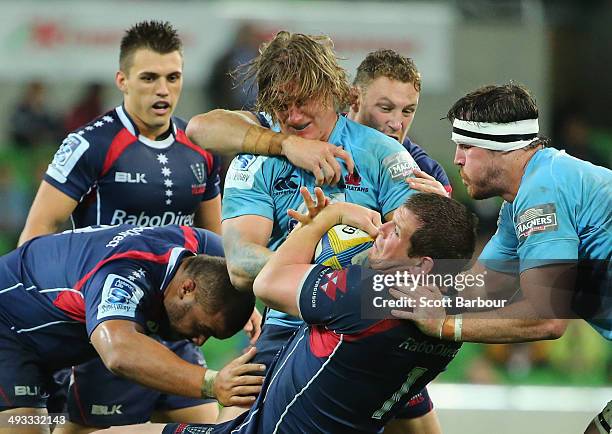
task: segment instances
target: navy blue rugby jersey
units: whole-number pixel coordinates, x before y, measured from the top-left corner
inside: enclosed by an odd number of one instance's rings
[[[442,165],[428,155],[424,149],[415,143],[413,143],[407,135],[402,145],[411,155],[420,168],[426,173],[432,176],[443,185],[444,189],[450,194],[452,193],[452,186],[448,177]]]
[[[70,133],[62,143],[47,171],[44,179],[59,190],[79,202],[72,216],[73,227],[106,224],[132,224],[142,226],[161,226],[169,224],[193,225],[195,212],[201,201],[209,200],[219,195],[219,159],[191,142],[185,133],[186,122],[176,117],[172,117],[170,131],[165,139],[151,140],[139,134],[137,127],[122,106],[118,106],[77,131]]]
[[[196,253],[204,253],[215,256],[223,256],[220,236],[209,231],[185,226],[147,227],[121,225],[101,227],[89,227],[57,234],[34,238],[9,254],[0,257],[0,320],[6,327],[1,328],[35,354],[52,370],[80,363],[96,355],[95,351],[89,342],[89,337],[97,325],[106,320],[121,319],[137,322],[149,333],[164,336],[167,326],[167,319],[162,303],[164,291],[178,268],[182,257]]]
[[[371,291],[375,271],[357,266],[336,270],[320,265],[314,265],[299,289],[298,304],[301,317],[305,321],[268,369],[263,389],[251,410],[233,422],[219,427],[215,432],[250,433],[350,433],[381,432],[385,424],[397,414],[406,404],[444,369],[460,349],[461,343],[441,340],[424,335],[410,321],[362,319],[362,291]]]

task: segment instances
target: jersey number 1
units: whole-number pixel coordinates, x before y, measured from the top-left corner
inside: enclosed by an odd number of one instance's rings
[[[398,390],[389,398],[384,402],[380,409],[375,411],[372,416],[373,419],[382,419],[385,414],[390,410],[392,406],[398,402],[409,390],[412,385],[427,371],[427,368],[419,367],[415,367],[409,372],[406,380]]]

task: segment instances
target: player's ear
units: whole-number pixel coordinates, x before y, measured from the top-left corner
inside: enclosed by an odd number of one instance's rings
[[[196,287],[196,282],[191,278],[186,278],[182,281],[181,286],[179,292],[179,298],[182,299],[186,296],[191,295],[191,296],[195,295]]]
[[[431,272],[433,268],[434,264],[434,260],[430,257],[425,256],[421,258],[421,261],[419,265],[420,268],[422,273],[426,274]]]
[[[123,71],[120,70],[116,72],[115,83],[117,87],[122,93],[126,93],[127,89],[127,77]]]
[[[361,89],[357,86],[351,86],[349,93],[349,104],[350,110],[356,113],[358,112],[361,104]]]

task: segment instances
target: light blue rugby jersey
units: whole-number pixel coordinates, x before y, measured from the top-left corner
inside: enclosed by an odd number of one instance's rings
[[[352,155],[356,169],[354,174],[349,174],[341,159],[342,179],[337,186],[322,186],[324,193],[334,201],[344,201],[359,204],[378,211],[384,216],[402,205],[411,194],[416,193],[405,183],[405,178],[414,176],[413,170],[419,167],[400,143],[375,130],[339,116],[328,142],[342,147]],[[288,209],[304,210],[302,197],[299,192],[300,186],[307,186],[312,194],[315,186],[315,177],[310,173],[294,166],[283,157],[270,157],[241,154],[234,158],[226,175],[222,214],[223,220],[245,215],[260,215],[273,221],[273,228],[268,247],[273,250],[277,249],[297,222],[286,214]],[[295,327],[302,322],[283,313],[270,310],[265,323]],[[272,129],[279,132],[279,127],[275,124]]]
[[[596,330],[606,338],[612,340],[612,269],[609,264],[612,257],[612,170],[575,158],[553,147],[537,151],[526,167],[516,198],[512,203],[504,202],[500,211],[497,231],[478,258],[485,266],[503,272],[510,272],[518,265],[520,271],[565,260],[590,261],[596,265],[587,271],[591,275],[578,275],[576,290],[597,291],[598,303],[597,312],[587,319]],[[580,288],[585,281],[597,288]]]

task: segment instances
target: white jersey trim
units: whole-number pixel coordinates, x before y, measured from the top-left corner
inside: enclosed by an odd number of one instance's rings
[[[341,334],[339,341],[333,351],[328,358],[317,372],[308,382],[302,389],[301,391],[296,394],[292,400],[287,406],[285,410],[281,415],[274,429],[273,434],[277,433],[280,425],[291,407],[313,382],[329,363],[341,345],[343,341],[343,334]]]

